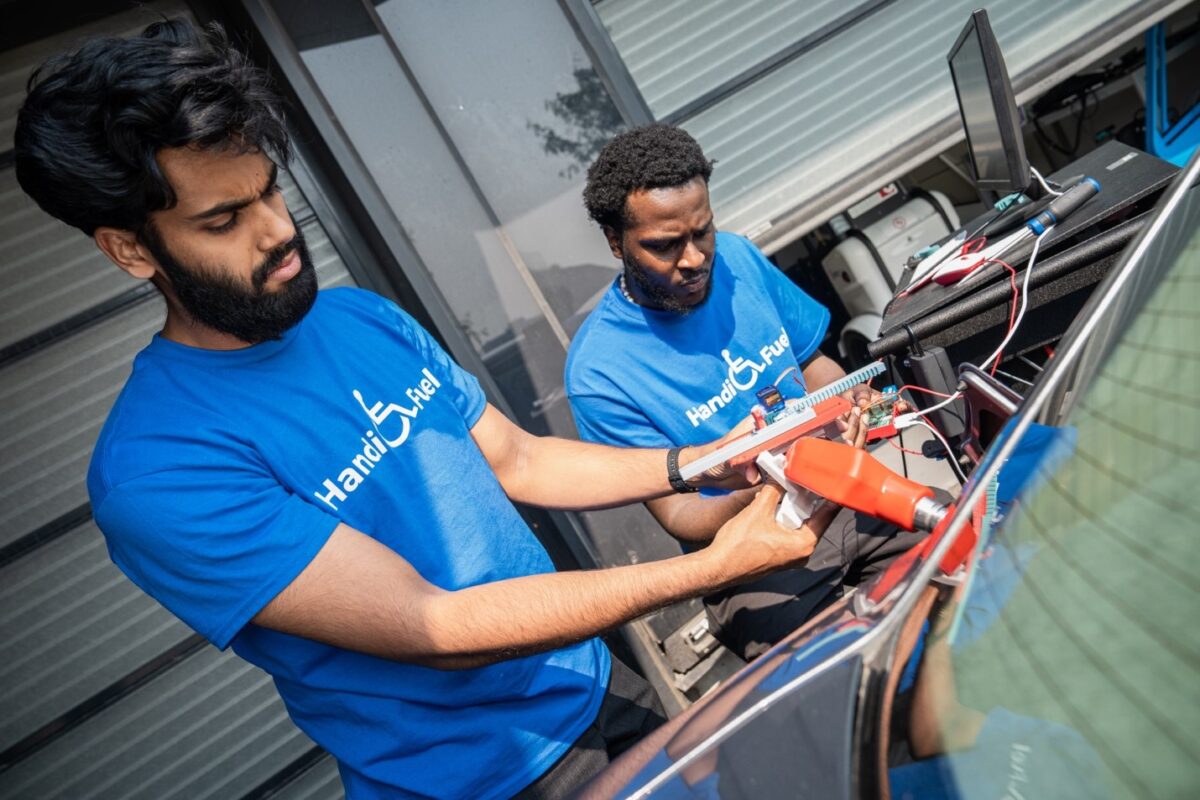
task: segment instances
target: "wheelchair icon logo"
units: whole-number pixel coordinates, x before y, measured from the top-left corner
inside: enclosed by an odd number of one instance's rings
[[[722,355],[729,368],[728,373],[729,380],[740,392],[752,387],[757,383],[759,375],[766,369],[762,364],[740,357],[736,359],[731,358],[730,351],[726,349],[722,351]]]
[[[388,403],[385,408],[382,400],[369,407],[358,389],[354,389],[353,394],[371,421],[378,435],[392,448],[398,447],[405,442],[409,435],[411,427],[410,419],[415,418],[418,412],[416,408],[406,408],[393,403]],[[395,438],[390,438],[385,432],[383,425],[387,419],[398,412],[399,416],[399,429]],[[396,433],[394,421],[388,428]]]

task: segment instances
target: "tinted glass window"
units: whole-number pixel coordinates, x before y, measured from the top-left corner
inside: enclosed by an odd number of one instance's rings
[[[1200,232],[1200,192],[1191,191],[1141,266],[1143,275],[1126,290],[1141,303],[1124,298],[1092,344],[1104,354],[1071,397],[1071,411],[1057,428],[1035,426],[1029,433],[1045,443],[1029,489],[1009,509],[959,603],[950,599],[931,623],[915,685],[907,693],[907,753],[894,753],[890,773],[894,796],[1031,797],[1194,797],[1200,774],[1200,631],[1193,620],[1200,607],[1200,579],[1193,563],[1200,535]],[[1145,278],[1159,278],[1148,292]]]

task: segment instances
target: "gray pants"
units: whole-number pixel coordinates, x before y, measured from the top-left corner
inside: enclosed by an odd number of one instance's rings
[[[907,532],[868,516],[844,509],[835,517],[804,568],[779,572],[754,582],[734,587],[704,598],[710,629],[723,645],[746,660],[754,659],[840,597],[845,586],[855,586],[881,572],[896,558],[921,541],[927,534]]]

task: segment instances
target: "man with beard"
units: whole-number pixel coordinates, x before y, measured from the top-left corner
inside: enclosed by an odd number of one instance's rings
[[[658,124],[629,130],[608,142],[589,169],[583,198],[591,218],[599,224],[623,270],[578,331],[567,358],[565,385],[580,436],[587,441],[630,447],[671,447],[701,444],[727,433],[749,416],[759,389],[776,385],[784,397],[800,396],[846,375],[838,364],[818,351],[829,321],[829,312],[792,283],[745,238],[716,230],[707,190],[712,165],[693,138],[680,128]],[[746,659],[754,658],[841,595],[842,589],[878,572],[920,538],[843,510],[826,530],[824,516],[811,520],[802,533],[822,537],[805,568],[785,571],[704,597],[710,628],[720,641]],[[720,526],[749,502],[748,492],[707,495],[679,494],[645,503],[660,524],[689,550],[706,546]],[[844,423],[846,440],[862,448],[866,431],[859,409],[875,394],[863,385],[850,394],[855,406]]]
[[[769,522],[779,492],[772,487],[719,533],[709,552],[615,569],[558,573],[510,501],[561,509],[599,508],[668,494],[679,465],[704,451],[625,450],[528,435],[488,404],[480,388],[411,317],[383,298],[353,288],[317,292],[314,269],[275,181],[290,149],[278,101],[261,73],[214,26],[201,34],[183,22],[159,22],[131,39],[95,39],[44,64],[31,79],[15,133],[15,166],[21,186],[48,212],[83,231],[124,272],[154,283],[167,303],[165,326],[139,355],[96,445],[87,481],[93,512],[114,561],[132,580],[220,648],[229,647],[270,674],[298,727],[337,757],[348,796],[556,797],[565,793],[663,718],[651,687],[609,655],[596,635],[658,607],[805,561],[816,540],[782,536]],[[746,485],[719,470],[702,483]]]

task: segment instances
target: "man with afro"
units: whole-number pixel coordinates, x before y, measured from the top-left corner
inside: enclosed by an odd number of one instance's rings
[[[694,139],[681,128],[657,123],[621,133],[605,146],[588,171],[583,201],[624,268],[575,336],[568,355],[565,384],[580,436],[587,441],[635,447],[688,447],[727,433],[748,417],[759,390],[776,383],[784,396],[797,396],[845,376],[842,368],[818,350],[829,322],[829,312],[791,282],[745,237],[716,230],[707,187],[713,166]],[[840,596],[843,588],[878,572],[920,539],[843,510],[832,520],[821,514],[806,522],[806,533],[822,537],[806,565],[704,597],[711,631],[722,643],[746,659],[754,658]],[[693,493],[691,487],[676,485],[677,493],[645,503],[660,524],[689,550],[705,548],[722,522],[737,513],[751,497],[746,491]],[[866,433],[857,405],[872,395],[864,385],[852,393],[856,406],[844,422],[846,439],[861,448]]]

